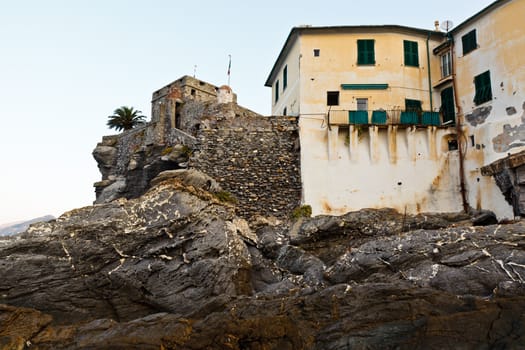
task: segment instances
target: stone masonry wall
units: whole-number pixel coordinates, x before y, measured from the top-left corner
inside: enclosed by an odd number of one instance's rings
[[[213,129],[199,130],[197,137],[197,148],[190,162],[191,167],[202,171],[215,178],[224,190],[228,191],[236,198],[238,214],[247,218],[256,215],[270,215],[281,217],[288,215],[296,207],[300,205],[301,195],[301,186],[298,142],[297,121],[295,117],[260,117],[256,119],[237,117],[234,122],[228,123],[230,127],[223,125]]]

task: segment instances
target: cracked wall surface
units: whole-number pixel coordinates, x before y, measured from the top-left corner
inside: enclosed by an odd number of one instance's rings
[[[495,152],[503,153],[509,151],[510,149],[525,146],[525,101],[522,107],[523,111],[521,118],[522,124],[513,127],[509,124],[504,124],[502,133],[493,138],[493,147]]]

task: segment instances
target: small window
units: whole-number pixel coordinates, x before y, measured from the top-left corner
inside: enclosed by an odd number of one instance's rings
[[[196,90],[195,89],[191,89],[191,93],[190,91],[191,96],[195,96],[196,94]]]
[[[287,110],[286,106],[283,110],[283,116],[286,116],[287,114]]]
[[[447,52],[443,54],[440,56],[441,68],[441,77],[444,78],[452,74],[451,54],[451,53],[452,52],[448,51]]]
[[[421,101],[419,100],[405,99],[405,110],[408,112],[416,112],[419,114],[423,113],[422,112]]]
[[[458,150],[458,143],[457,139],[449,139],[448,142],[448,149],[449,151],[453,151]]]
[[[465,55],[474,50],[477,48],[476,31],[475,29],[474,29],[462,37],[463,55]]]
[[[475,94],[474,101],[476,105],[478,105],[488,101],[492,100],[492,96],[490,76],[490,71],[487,71],[479,75],[474,78],[475,88]]]
[[[375,63],[374,40],[357,40],[358,51],[357,64],[360,65],[371,65],[375,64]]]
[[[320,55],[320,49],[313,49],[314,58],[315,57],[319,57]]]
[[[330,106],[335,106],[339,105],[339,91],[328,91],[327,94],[327,105]]]
[[[360,111],[367,111],[368,109],[368,99],[366,98],[357,98],[356,100],[357,106],[357,110]]]
[[[283,92],[287,87],[287,66],[285,66],[283,70]]]
[[[404,62],[405,66],[408,66],[419,67],[418,50],[418,43],[413,41],[404,40],[403,45],[404,43]]]
[[[275,93],[275,102],[277,102],[279,98],[279,82],[278,80],[275,84],[275,89],[274,87]]]

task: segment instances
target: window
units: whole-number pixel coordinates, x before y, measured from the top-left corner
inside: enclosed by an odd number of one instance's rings
[[[327,94],[327,105],[330,106],[335,106],[339,105],[339,91],[328,91]]]
[[[374,41],[375,40],[357,40],[358,49],[358,53],[357,64],[360,65],[371,65],[375,64]]]
[[[419,114],[422,112],[421,101],[419,100],[405,99],[405,110],[408,112],[416,112]]]
[[[451,51],[448,51],[440,56],[441,68],[441,77],[444,78],[452,74],[452,73],[452,72]]]
[[[320,55],[320,49],[313,49],[314,58],[315,57],[319,57]]]
[[[283,70],[283,92],[287,87],[287,66],[285,66]]]
[[[277,102],[279,98],[279,82],[278,80],[275,84],[275,102]]]
[[[403,45],[404,43],[404,62],[405,66],[408,66],[419,67],[418,50],[418,44],[417,42],[404,40]]]
[[[476,30],[474,29],[462,37],[463,55],[465,55],[474,50],[477,48],[476,34]]]
[[[356,100],[357,106],[357,110],[360,111],[367,111],[368,109],[368,99],[366,98],[357,98]]]
[[[440,111],[442,114],[442,120],[444,125],[454,125],[455,121],[455,109],[454,96],[454,92],[452,87],[448,87],[441,91],[441,104]]]
[[[478,105],[488,101],[492,100],[492,96],[490,76],[490,71],[487,71],[479,75],[474,78],[475,88],[475,94],[474,101],[476,105]]]
[[[283,116],[286,116],[287,114],[287,110],[286,106],[283,110]]]

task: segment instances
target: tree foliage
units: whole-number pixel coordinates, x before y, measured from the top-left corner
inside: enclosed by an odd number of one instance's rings
[[[136,110],[132,107],[123,106],[114,110],[113,115],[108,116],[108,120],[107,124],[110,129],[114,129],[117,131],[125,130],[129,130],[137,126],[141,125],[145,123],[145,116],[143,116],[141,111]]]

